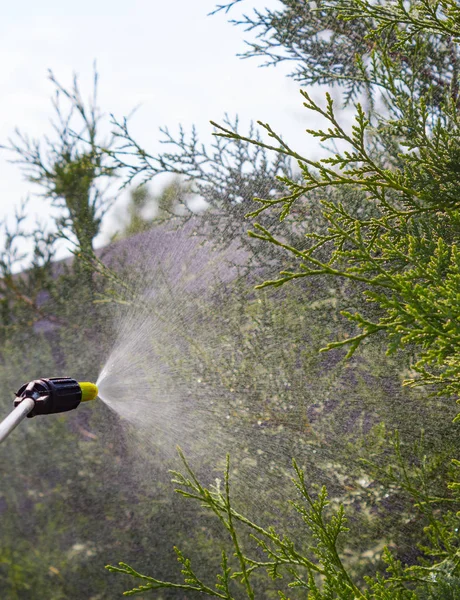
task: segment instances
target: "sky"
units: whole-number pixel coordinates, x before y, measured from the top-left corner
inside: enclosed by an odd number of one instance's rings
[[[207,16],[216,6],[216,0],[176,0],[169,2],[154,0],[80,0],[76,3],[57,0],[17,0],[13,3],[0,3],[0,144],[4,144],[17,127],[32,137],[39,138],[50,132],[52,84],[48,79],[49,68],[63,85],[71,84],[74,72],[78,74],[83,95],[90,97],[94,61],[99,74],[99,105],[103,113],[121,118],[139,106],[131,122],[132,131],[146,150],[160,150],[160,126],[167,126],[174,132],[181,123],[187,131],[194,123],[205,142],[211,135],[210,120],[221,121],[224,114],[239,115],[243,127],[253,120],[267,121],[298,149],[307,153],[312,142],[304,132],[311,123],[301,101],[298,84],[287,76],[287,67],[259,68],[260,59],[243,60],[236,55],[244,50],[244,41],[248,36],[241,27],[231,26],[226,15]],[[29,219],[39,217],[42,222],[50,221],[50,209],[46,201],[38,197],[39,190],[25,180],[18,165],[8,163],[9,154],[0,151],[0,219],[11,218],[18,203],[29,195]],[[126,198],[126,191],[106,220],[97,245],[104,244],[117,227]],[[245,13],[254,6],[277,7],[277,0],[244,0]]]

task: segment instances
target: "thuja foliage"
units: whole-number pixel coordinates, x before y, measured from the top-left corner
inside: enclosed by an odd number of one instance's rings
[[[102,141],[100,130],[101,117],[97,103],[97,74],[94,75],[93,93],[89,102],[84,102],[77,77],[67,89],[50,73],[49,77],[55,92],[52,98],[53,117],[51,135],[33,139],[18,129],[13,137],[0,149],[7,152],[12,161],[20,166],[26,178],[55,210],[51,226],[39,221],[34,224],[27,222],[27,201],[18,208],[12,225],[6,222],[1,224],[4,246],[0,252],[0,336],[5,339],[16,331],[34,326],[45,329],[68,326],[68,298],[72,297],[82,305],[90,301],[98,285],[82,259],[83,255],[93,255],[94,240],[100,232],[102,220],[113,201],[107,187],[115,173],[113,166],[99,148]],[[73,264],[55,265],[56,250],[61,240],[69,241],[76,259]]]
[[[349,356],[369,336],[382,332],[387,335],[389,353],[398,349],[415,349],[416,357],[413,367],[416,374],[408,383],[434,384],[439,394],[456,394],[458,390],[459,361],[458,292],[460,268],[457,240],[459,222],[458,203],[457,142],[459,122],[455,67],[457,45],[454,35],[457,7],[456,3],[420,2],[376,5],[364,2],[354,3],[328,3],[347,22],[371,17],[377,25],[366,34],[374,48],[367,62],[361,62],[362,76],[372,86],[379,86],[380,115],[357,104],[355,122],[349,129],[341,123],[330,95],[320,104],[305,91],[301,91],[305,108],[324,120],[325,128],[306,131],[323,142],[340,143],[342,149],[319,161],[302,156],[289,147],[268,124],[261,124],[275,144],[251,140],[255,144],[274,149],[296,160],[303,175],[302,183],[284,178],[288,194],[276,199],[264,198],[256,199],[260,206],[248,214],[254,219],[266,211],[278,209],[281,220],[300,204],[308,212],[309,193],[322,189],[327,197],[322,202],[322,215],[327,228],[326,233],[309,232],[310,245],[305,249],[299,249],[286,243],[258,222],[251,235],[282,248],[298,259],[298,269],[283,272],[279,278],[262,285],[280,285],[298,278],[324,276],[338,277],[363,283],[369,307],[343,314],[361,330],[357,335],[330,344],[328,348],[344,346],[349,348]],[[420,88],[417,69],[434,46],[444,43],[451,46],[452,69],[443,89],[435,83],[427,89]],[[336,194],[344,188],[350,188],[360,195],[363,206],[371,205],[374,214],[362,216],[360,209],[351,210]],[[221,135],[234,139],[235,133],[220,125]],[[410,61],[411,69],[403,68]]]
[[[233,141],[215,137],[211,145],[201,142],[199,134],[194,127],[189,133],[181,126],[176,134],[166,127],[160,129],[165,150],[158,154],[151,153],[138,143],[131,133],[129,119],[113,119],[114,135],[114,146],[107,151],[117,169],[127,174],[124,185],[136,182],[142,185],[162,174],[170,174],[182,181],[187,193],[176,194],[176,211],[163,211],[163,220],[170,216],[180,224],[197,216],[193,207],[193,199],[201,199],[199,213],[206,209],[206,218],[195,222],[195,231],[205,239],[212,238],[223,246],[236,245],[242,246],[253,258],[257,253],[257,247],[246,235],[247,226],[244,217],[252,205],[254,195],[259,194],[269,197],[278,197],[282,195],[283,185],[278,176],[295,179],[297,175],[288,157],[283,153],[277,153],[273,157],[261,146],[251,146],[238,136],[241,126],[238,120],[226,116],[224,120],[225,125],[237,134]],[[265,225],[275,228],[286,240],[300,244],[302,239],[291,223],[296,220],[294,213],[286,222],[281,222],[267,213],[262,218]],[[279,254],[275,247],[266,247],[262,261],[253,260],[251,265],[263,263]],[[248,131],[248,136],[257,138],[258,132],[252,124]]]
[[[272,528],[267,530],[254,523],[235,510],[231,504],[229,478],[230,461],[228,457],[223,483],[216,479],[216,484],[208,488],[203,487],[181,453],[186,475],[174,471],[174,483],[180,486],[177,491],[185,497],[199,500],[206,508],[214,513],[228,533],[232,543],[234,554],[230,556],[222,550],[221,573],[217,575],[217,582],[209,585],[204,582],[178,548],[176,552],[184,579],[184,584],[176,584],[141,575],[125,564],[115,567],[107,567],[110,571],[124,573],[143,580],[144,584],[124,594],[131,595],[161,588],[171,588],[200,592],[209,596],[228,599],[239,597],[234,588],[242,587],[247,597],[252,599],[256,597],[251,580],[254,573],[261,569],[267,569],[273,579],[282,578],[282,571],[290,576],[292,587],[301,587],[319,590],[315,583],[315,575],[330,573],[334,591],[345,593],[344,597],[362,597],[358,589],[350,579],[337,554],[335,547],[340,534],[347,531],[345,518],[342,509],[328,519],[324,512],[329,503],[325,487],[318,491],[317,495],[312,496],[306,486],[304,473],[294,461],[295,478],[294,483],[301,496],[301,502],[294,502],[293,506],[307,526],[313,531],[317,541],[316,547],[312,549],[312,559],[303,556],[288,537],[280,535]],[[255,557],[250,559],[244,548],[239,529],[240,525],[249,532],[266,558]]]
[[[426,0],[379,2],[341,0],[309,3],[286,0],[278,11],[257,12],[239,22],[258,29],[261,42],[252,46],[248,54],[263,54],[274,62],[293,58],[301,67],[296,78],[306,83],[337,83],[345,87],[344,102],[349,104],[364,91],[368,102],[355,105],[355,122],[348,127],[329,94],[319,103],[306,90],[301,91],[305,108],[325,125],[306,132],[332,148],[329,156],[318,161],[297,152],[267,123],[259,123],[272,141],[242,135],[227,125],[214,124],[224,139],[283,155],[297,163],[303,179],[276,174],[286,193],[261,195],[247,215],[256,222],[250,236],[282,250],[296,265],[258,287],[281,286],[294,281],[317,278],[350,282],[366,299],[341,314],[358,330],[325,346],[325,351],[345,347],[348,358],[364,343],[378,336],[384,338],[389,352],[411,357],[413,374],[406,379],[409,385],[427,385],[439,395],[457,397],[459,389],[459,308],[460,258],[457,241],[459,227],[458,196],[458,135],[459,127],[458,56],[459,14],[457,2]],[[457,598],[459,582],[458,563],[458,460],[445,465],[445,458],[419,443],[408,458],[397,436],[387,439],[387,466],[367,461],[368,470],[391,488],[408,494],[421,521],[417,560],[405,567],[389,549],[383,552],[387,572],[355,582],[342,556],[347,532],[342,507],[327,505],[326,493],[306,484],[304,471],[294,464],[296,485],[304,504],[294,503],[315,543],[298,551],[294,541],[241,516],[231,503],[227,469],[223,491],[204,487],[185,463],[186,475],[175,474],[184,495],[199,501],[216,515],[228,533],[233,549],[224,555],[217,584],[204,582],[181,552],[177,552],[185,579],[182,585],[144,576],[124,564],[119,570],[144,582],[128,594],[174,586],[221,598],[255,597],[257,588],[251,581],[263,567],[276,582],[281,574],[279,596],[318,598]],[[264,220],[274,215],[287,224],[294,214],[308,227],[307,246],[290,242]],[[251,553],[251,541],[243,535],[246,528],[253,533],[265,560]],[[316,210],[319,197],[322,224],[314,229],[308,214]],[[430,473],[443,469],[445,480],[433,487]],[[286,581],[292,590],[281,589]],[[230,9],[234,2],[219,8]]]
[[[9,151],[13,162],[20,165],[26,178],[41,189],[43,195],[58,212],[55,222],[55,235],[77,244],[78,248],[85,252],[92,251],[94,238],[98,235],[104,215],[111,206],[114,200],[107,192],[107,186],[114,174],[114,167],[107,158],[107,154],[99,150],[102,145],[110,148],[111,142],[102,138],[100,131],[101,116],[97,102],[97,72],[94,73],[93,94],[89,103],[83,100],[78,80],[75,76],[71,87],[64,87],[50,71],[49,77],[55,88],[55,94],[52,100],[54,111],[51,136],[43,136],[39,139],[32,139],[18,129],[7,145],[0,148]]]
[[[257,57],[263,59],[263,66],[274,66],[285,62],[290,69],[290,75],[304,87],[317,84],[338,86],[342,91],[345,104],[350,104],[360,93],[365,92],[372,97],[372,87],[381,85],[380,79],[371,79],[363,68],[379,49],[375,44],[375,37],[369,36],[369,31],[375,31],[383,41],[395,42],[393,26],[406,28],[407,42],[413,33],[423,35],[424,52],[416,56],[407,46],[403,48],[397,43],[391,46],[391,55],[400,61],[399,67],[407,75],[416,73],[416,84],[425,91],[434,83],[441,93],[449,89],[451,81],[455,81],[456,63],[456,53],[451,39],[425,35],[441,31],[453,35],[456,7],[455,2],[379,2],[371,5],[367,2],[280,0],[274,8],[260,8],[233,18],[231,22],[251,33],[255,37],[246,41],[246,50],[241,56],[245,58]],[[244,7],[244,0],[234,0],[217,7],[214,13],[224,12],[234,16],[236,4]],[[437,23],[439,11],[448,6],[450,17],[446,19],[441,17],[442,24]],[[416,59],[418,70],[414,73],[414,59]]]
[[[427,468],[423,445],[417,449],[423,459],[414,475],[409,475],[397,436],[394,441],[395,468],[386,473],[387,477],[410,490],[416,501],[415,505],[427,519],[426,538],[423,549],[428,558],[421,565],[405,567],[393,557],[389,549],[384,549],[383,559],[386,564],[386,576],[366,577],[364,583],[355,582],[350,575],[345,561],[341,558],[344,538],[349,531],[343,506],[330,500],[325,487],[318,487],[307,480],[304,470],[293,460],[293,482],[298,498],[289,503],[306,533],[312,540],[307,549],[298,544],[299,535],[294,539],[272,527],[264,528],[235,509],[230,493],[230,461],[228,456],[223,479],[207,488],[200,482],[180,451],[185,473],[173,472],[173,481],[178,487],[176,491],[183,496],[200,502],[203,507],[214,514],[227,532],[231,550],[222,549],[221,569],[214,582],[204,581],[199,572],[177,547],[175,550],[183,578],[183,583],[176,583],[141,574],[125,563],[106,567],[112,572],[125,574],[140,580],[140,584],[124,593],[129,596],[160,589],[169,589],[201,593],[210,597],[232,600],[243,596],[252,599],[257,598],[257,587],[253,583],[259,571],[265,571],[277,584],[279,597],[286,600],[290,597],[307,597],[314,600],[338,598],[343,599],[415,600],[420,597],[433,598],[456,598],[459,580],[458,565],[458,529],[460,518],[458,514],[448,513],[442,520],[437,513],[439,503],[458,503],[458,483],[450,483],[450,492],[441,498],[434,495],[427,484]],[[460,469],[460,461],[453,461],[453,469]]]

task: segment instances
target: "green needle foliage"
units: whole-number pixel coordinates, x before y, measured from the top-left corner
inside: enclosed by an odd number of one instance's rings
[[[371,78],[362,66],[370,63],[375,53],[380,51],[375,42],[377,37],[382,44],[391,43],[391,57],[399,59],[401,73],[407,76],[416,74],[415,82],[420,90],[426,90],[435,83],[441,92],[449,88],[458,68],[455,48],[450,37],[430,36],[425,34],[449,32],[455,38],[455,15],[458,8],[455,2],[379,2],[375,3],[333,0],[329,1],[319,0],[308,2],[296,0],[280,0],[275,9],[259,8],[235,18],[231,22],[255,34],[255,39],[248,39],[243,57],[261,57],[264,61],[263,66],[273,66],[286,61],[290,68],[290,76],[304,86],[322,84],[341,87],[345,104],[349,105],[364,91],[372,98],[374,87],[383,86],[379,77]],[[218,7],[215,12],[224,11],[229,13],[235,5],[239,5],[245,0],[234,0]],[[401,27],[405,28],[405,45],[398,44]],[[424,38],[422,46],[414,35]],[[368,32],[376,32],[372,37]],[[399,29],[396,35],[393,28]]]
[[[428,519],[426,530],[426,543],[422,548],[426,557],[421,565],[405,567],[385,547],[382,558],[386,564],[386,576],[366,577],[364,582],[354,582],[341,555],[344,538],[349,531],[343,505],[333,507],[325,487],[318,487],[307,482],[304,470],[293,460],[294,476],[292,480],[299,499],[289,502],[311,542],[306,547],[287,535],[279,533],[274,527],[264,528],[235,509],[230,496],[230,461],[228,456],[222,485],[219,479],[208,488],[201,483],[179,449],[185,472],[173,472],[173,483],[179,486],[175,491],[186,498],[196,500],[208,511],[213,513],[227,532],[231,549],[222,551],[221,570],[215,583],[206,583],[181,551],[175,548],[184,583],[174,583],[141,574],[125,563],[107,566],[108,571],[128,575],[143,582],[123,594],[129,596],[160,589],[169,589],[201,593],[207,596],[232,600],[243,597],[254,599],[257,595],[255,577],[261,570],[277,584],[279,597],[288,600],[288,594],[313,600],[345,599],[414,600],[421,597],[444,599],[456,597],[459,564],[458,557],[459,545],[457,532],[460,524],[460,514],[449,511],[443,519],[439,517],[437,505],[444,502],[458,506],[460,484],[454,483],[448,487],[454,492],[450,497],[442,498],[433,496],[429,483],[429,469],[422,442],[416,448],[422,460],[414,473],[410,473],[397,436],[393,440],[395,467],[385,472],[386,477],[400,487],[406,488],[416,499],[415,505]],[[459,469],[460,461],[453,461],[453,469]]]
[[[413,365],[416,376],[407,381],[411,384],[432,384],[440,394],[457,394],[459,390],[459,301],[460,265],[457,241],[459,229],[458,192],[459,120],[457,90],[453,82],[443,90],[434,85],[426,90],[420,89],[414,67],[410,72],[402,68],[399,52],[409,55],[424,55],[432,45],[434,37],[454,43],[455,17],[458,11],[455,3],[423,2],[384,4],[336,2],[334,7],[341,19],[357,19],[370,15],[378,24],[366,37],[374,43],[374,50],[367,64],[361,62],[362,72],[370,86],[378,82],[383,109],[381,116],[357,104],[355,122],[349,129],[342,125],[328,93],[324,105],[315,102],[305,90],[301,91],[305,107],[324,120],[325,128],[306,131],[323,142],[331,142],[341,149],[324,159],[312,160],[292,150],[268,124],[260,123],[275,143],[271,144],[252,139],[247,141],[296,159],[303,176],[303,182],[282,178],[288,192],[281,198],[255,198],[260,207],[248,214],[254,219],[268,210],[279,210],[280,220],[284,219],[300,204],[308,207],[309,194],[322,190],[328,197],[322,201],[323,232],[312,231],[306,235],[311,244],[301,249],[286,243],[258,222],[250,235],[280,247],[298,259],[298,269],[281,272],[281,277],[263,284],[278,286],[298,278],[329,276],[363,283],[368,307],[342,314],[361,329],[356,335],[330,344],[325,348],[348,347],[350,356],[364,339],[379,332],[387,334],[389,352],[415,348],[416,358]],[[361,204],[350,208],[338,193],[349,188],[361,198]],[[221,135],[234,140],[236,133],[217,124]],[[389,28],[392,36],[383,36]]]
[[[52,122],[53,136],[43,136],[39,139],[33,139],[19,130],[6,146],[0,146],[0,149],[9,151],[13,157],[12,162],[20,165],[26,178],[32,183],[40,187],[43,195],[59,213],[55,219],[56,237],[66,239],[76,244],[78,249],[84,252],[92,252],[94,239],[99,233],[104,216],[114,202],[114,198],[108,195],[108,186],[115,173],[115,169],[107,158],[107,154],[101,151],[102,140],[100,133],[101,114],[97,105],[97,90],[98,80],[96,71],[94,75],[93,96],[88,104],[83,100],[78,80],[75,76],[71,87],[65,88],[50,71],[49,78],[56,90],[53,100],[54,118]],[[110,147],[111,141],[105,141],[104,146]]]
[[[329,503],[325,487],[319,489],[315,498],[308,491],[304,474],[294,460],[293,465],[296,476],[293,481],[301,498],[301,502],[293,502],[292,506],[313,534],[316,543],[310,550],[311,558],[306,558],[289,537],[278,534],[274,528],[265,529],[236,511],[231,504],[229,478],[230,460],[228,455],[222,490],[219,480],[208,489],[201,484],[179,450],[185,469],[185,475],[179,472],[173,472],[173,482],[180,487],[176,491],[183,496],[200,501],[206,509],[212,511],[227,531],[232,544],[233,556],[229,557],[226,552],[222,552],[221,572],[217,577],[217,583],[213,586],[205,584],[195,572],[180,550],[175,549],[184,579],[184,584],[175,584],[139,574],[126,564],[120,562],[120,567],[108,566],[107,570],[123,573],[146,581],[146,583],[125,593],[131,595],[161,588],[172,588],[200,592],[206,595],[230,600],[239,597],[238,588],[242,588],[249,599],[256,598],[251,578],[256,571],[265,569],[273,580],[289,577],[291,587],[302,587],[320,592],[314,580],[319,574],[327,578],[334,591],[341,593],[343,598],[364,597],[350,578],[337,552],[336,547],[339,536],[348,531],[342,506],[334,515],[326,516],[326,509]],[[263,558],[250,557],[243,548],[242,538],[248,538],[247,533],[256,544],[254,548],[262,551]]]
[[[328,157],[319,160],[298,153],[267,123],[258,122],[271,139],[267,142],[257,136],[243,136],[230,125],[214,123],[219,138],[277,154],[297,163],[302,178],[276,172],[276,181],[285,192],[262,195],[246,214],[255,221],[250,236],[284,252],[292,267],[281,270],[280,276],[263,282],[258,288],[280,287],[295,280],[320,279],[354,286],[348,309],[341,312],[355,331],[327,344],[323,350],[346,348],[348,359],[362,344],[378,337],[385,340],[388,353],[411,359],[412,371],[405,383],[428,386],[440,396],[457,398],[460,390],[460,342],[459,163],[460,102],[458,80],[459,6],[452,0],[366,1],[338,0],[306,2],[283,0],[278,11],[256,11],[238,22],[258,32],[258,41],[250,46],[249,55],[264,55],[271,64],[293,59],[299,68],[292,74],[303,83],[337,84],[344,89],[344,105],[356,101],[354,122],[349,126],[343,113],[339,113],[330,93],[319,103],[306,90],[301,91],[304,106],[321,125],[306,132],[332,149]],[[260,526],[237,511],[230,499],[228,462],[222,492],[219,487],[205,488],[185,462],[186,475],[174,474],[180,493],[199,502],[216,516],[227,533],[232,550],[225,552],[217,585],[204,583],[181,553],[177,554],[183,567],[184,585],[145,577],[125,565],[115,569],[144,581],[128,595],[178,585],[181,589],[224,598],[256,597],[261,569],[276,581],[280,598],[456,599],[459,592],[459,460],[452,460],[423,439],[412,447],[401,443],[397,434],[387,437],[382,455],[365,460],[367,472],[393,494],[410,498],[413,515],[406,518],[418,521],[418,538],[410,564],[405,564],[389,546],[381,554],[386,567],[372,576],[354,577],[346,558],[347,523],[341,501],[328,503],[326,491],[306,482],[305,472],[294,463],[294,482],[302,500],[290,504],[307,529],[297,536],[282,535],[274,528]],[[305,226],[307,244],[283,233],[273,216],[293,230]],[[145,154],[139,153],[140,164],[129,175],[146,174]],[[133,149],[137,148],[126,130],[122,136]],[[239,0],[217,7],[228,12]],[[181,156],[168,158],[179,164]],[[157,167],[149,166],[152,178]],[[404,513],[395,509],[395,519]]]

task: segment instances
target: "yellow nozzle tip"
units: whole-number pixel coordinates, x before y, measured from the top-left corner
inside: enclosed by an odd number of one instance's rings
[[[82,402],[94,400],[98,394],[98,387],[94,383],[86,382],[78,382],[82,392],[82,396],[81,400]]]

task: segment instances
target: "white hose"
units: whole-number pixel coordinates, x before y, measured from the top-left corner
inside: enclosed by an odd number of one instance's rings
[[[26,397],[0,424],[0,443],[6,438],[27,415],[31,412],[35,405],[35,401],[31,397]]]

